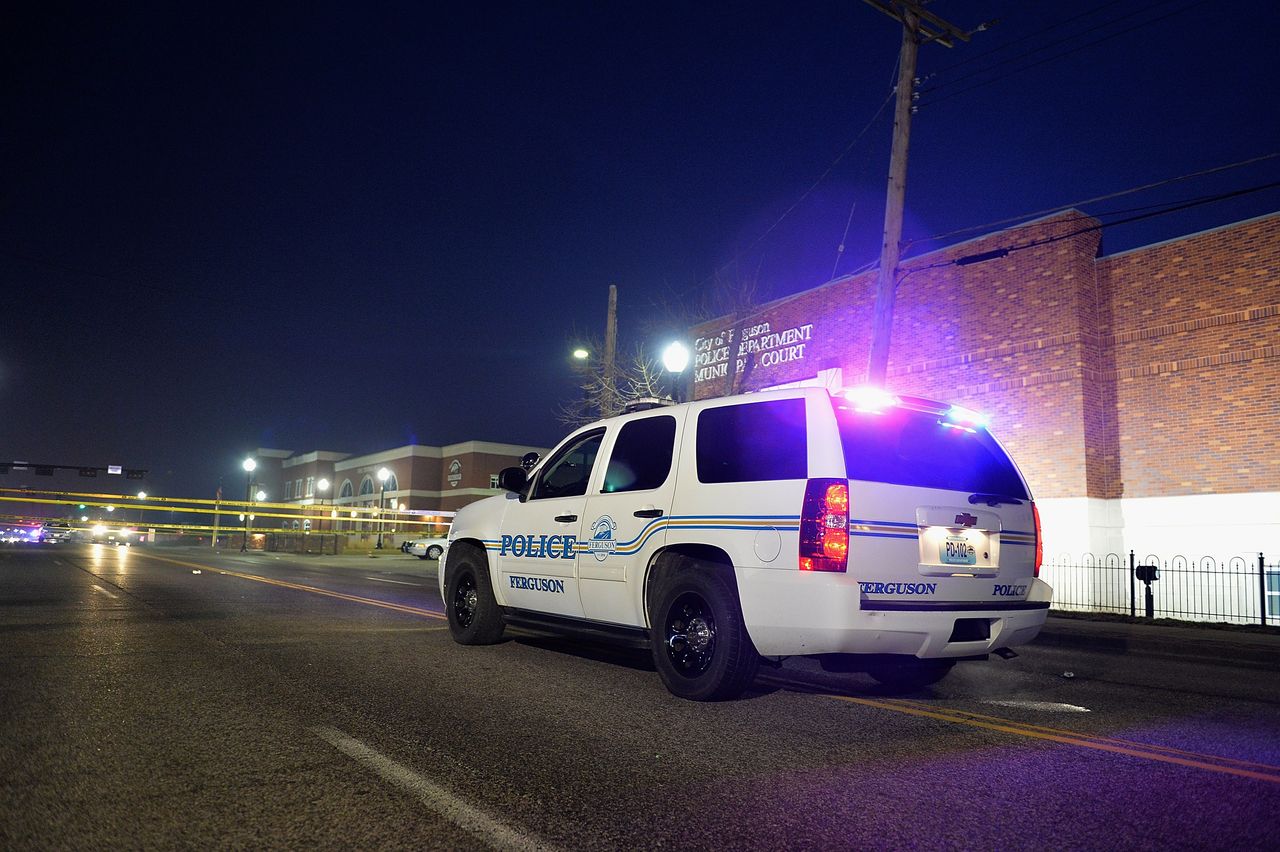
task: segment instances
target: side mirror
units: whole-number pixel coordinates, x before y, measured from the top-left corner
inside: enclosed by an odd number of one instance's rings
[[[501,470],[498,476],[498,483],[499,487],[505,490],[517,493],[522,493],[528,483],[526,471],[521,467],[509,467]]]

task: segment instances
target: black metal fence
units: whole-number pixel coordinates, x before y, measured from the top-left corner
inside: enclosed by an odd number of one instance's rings
[[[261,546],[263,550],[270,552],[298,554],[337,555],[343,550],[344,540],[342,535],[321,533],[311,534],[283,533],[267,533]]]
[[[1280,557],[1266,558],[1263,553],[1225,558],[1176,556],[1164,558],[1153,555],[1139,557],[1132,550],[1128,554],[1084,555],[1080,557],[1060,557],[1044,562],[1040,576],[1054,588],[1052,610],[1098,612],[1193,621],[1217,621],[1243,624],[1280,625]]]

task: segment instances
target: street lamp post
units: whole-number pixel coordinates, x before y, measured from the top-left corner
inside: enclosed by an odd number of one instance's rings
[[[317,527],[320,535],[319,544],[320,553],[324,554],[324,515],[325,497],[322,495],[329,490],[330,482],[325,478],[320,478],[316,484],[317,494],[321,495],[320,500],[321,509],[317,516]],[[336,552],[336,542],[335,544],[335,554]]]
[[[318,516],[320,530],[323,531],[323,521],[325,501],[323,494],[328,491],[330,484],[326,478],[321,478],[316,483],[316,492],[321,495],[320,500],[322,508]]]
[[[143,507],[139,505],[137,514],[139,530],[138,532],[140,536],[142,535],[143,520]],[[140,503],[146,500],[148,494],[144,491],[138,491],[137,498]],[[140,537],[138,541],[144,540]]]
[[[684,394],[684,372],[688,366],[690,358],[689,348],[679,340],[668,345],[662,355],[663,364],[666,370],[672,374],[672,396],[674,402],[682,402]]]
[[[242,466],[246,473],[246,503],[252,503],[253,474],[257,465],[256,460],[252,458],[248,458],[243,462]],[[240,551],[246,553],[250,521],[251,517],[247,504],[243,515],[244,523],[244,530],[242,544]]]
[[[391,475],[389,470],[385,467],[378,470],[377,477],[380,483],[379,499],[378,504],[378,517],[379,531],[376,545],[376,549],[383,549],[383,533],[385,525],[384,516],[386,482]]]

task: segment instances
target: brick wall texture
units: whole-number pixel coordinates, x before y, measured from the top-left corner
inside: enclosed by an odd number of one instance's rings
[[[899,272],[888,377],[890,389],[968,405],[990,415],[992,432],[1008,447],[1038,497],[1143,497],[1280,490],[1280,213],[1108,257],[1099,257],[1100,223],[1078,211],[1069,211],[909,260]],[[810,378],[822,369],[841,368],[846,386],[865,381],[875,270],[761,306],[748,316],[718,318],[690,330],[695,343],[694,396],[703,398]],[[1008,255],[958,267],[954,260],[1009,247]]]

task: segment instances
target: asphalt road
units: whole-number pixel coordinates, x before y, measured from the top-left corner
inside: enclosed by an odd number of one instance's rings
[[[961,665],[938,686],[895,697],[861,675],[832,675],[797,661],[763,674],[747,698],[715,705],[684,702],[665,692],[644,653],[517,632],[497,647],[462,648],[450,640],[435,583],[435,564],[400,555],[330,558],[74,545],[0,548],[0,848],[442,848],[645,849],[770,848],[1142,849],[1273,848],[1280,823],[1280,638],[1055,620],[1049,634],[1013,660]]]

